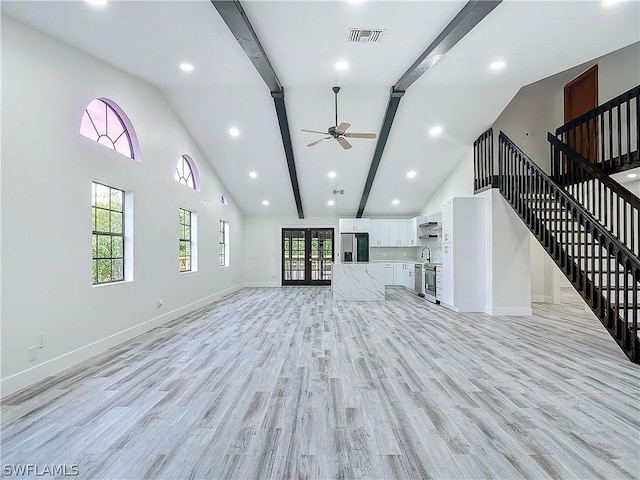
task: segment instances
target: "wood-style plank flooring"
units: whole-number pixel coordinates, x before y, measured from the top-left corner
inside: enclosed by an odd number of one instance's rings
[[[575,300],[558,306],[535,304],[533,317],[493,317],[482,314],[454,314],[398,288],[387,289],[386,303],[332,302],[329,287],[245,289],[120,346],[2,401],[2,464],[77,465],[81,479],[169,479],[270,478],[339,479],[343,478],[446,479],[640,478],[640,366],[630,363],[600,324]]]

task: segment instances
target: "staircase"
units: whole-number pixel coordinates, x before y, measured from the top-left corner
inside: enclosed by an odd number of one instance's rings
[[[612,174],[640,166],[639,150],[640,130],[640,86],[636,86],[630,90],[558,128],[555,135],[558,140],[570,147],[595,166],[608,174]]]
[[[493,131],[487,130],[474,144],[474,189],[476,193],[487,188],[497,188],[578,292],[631,361],[640,363],[640,341],[638,337],[638,322],[640,314],[640,199],[610,178],[603,167],[606,163],[592,163],[573,147],[579,147],[579,142],[571,146],[563,142],[567,138],[564,134],[548,136],[551,150],[552,176],[548,175],[523,152],[501,131],[498,140],[498,175],[494,175],[493,148]],[[633,164],[633,144],[630,138],[627,142],[628,149],[617,149],[616,162],[626,165]],[[633,89],[635,101],[635,124],[628,115],[629,128],[637,130],[638,89]],[[606,111],[599,107],[600,117],[593,117],[592,111],[585,115],[589,118],[608,117]],[[633,138],[637,152],[639,134]],[[582,124],[576,118],[574,127]]]

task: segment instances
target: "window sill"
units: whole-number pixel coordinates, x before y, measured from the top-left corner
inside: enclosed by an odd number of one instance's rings
[[[92,284],[93,289],[94,288],[98,288],[125,284],[131,283],[134,281],[132,280],[121,280],[123,281],[107,282],[109,283]]]

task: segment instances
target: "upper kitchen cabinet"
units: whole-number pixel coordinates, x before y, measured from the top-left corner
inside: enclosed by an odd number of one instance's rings
[[[405,237],[405,241],[404,245],[409,246],[418,246],[418,218],[414,217],[406,220],[405,227],[406,225],[405,232],[406,232]]]
[[[410,219],[370,219],[370,246],[375,247],[405,247],[418,246],[418,217]]]
[[[389,219],[389,246],[400,246],[400,230],[401,219]]]
[[[363,233],[369,233],[370,229],[370,219],[366,218],[343,218],[339,220],[339,229],[340,233],[350,233],[354,232]]]
[[[454,200],[453,198],[443,203],[442,208],[442,243],[449,243],[454,241]]]
[[[370,246],[375,247],[385,247],[390,246],[389,231],[389,219],[370,219]]]

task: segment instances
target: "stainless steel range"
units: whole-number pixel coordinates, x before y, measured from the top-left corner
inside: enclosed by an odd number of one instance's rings
[[[424,295],[425,299],[434,303],[438,304],[439,302],[436,297],[437,292],[436,291],[437,269],[442,264],[434,263],[423,263],[424,281]]]

